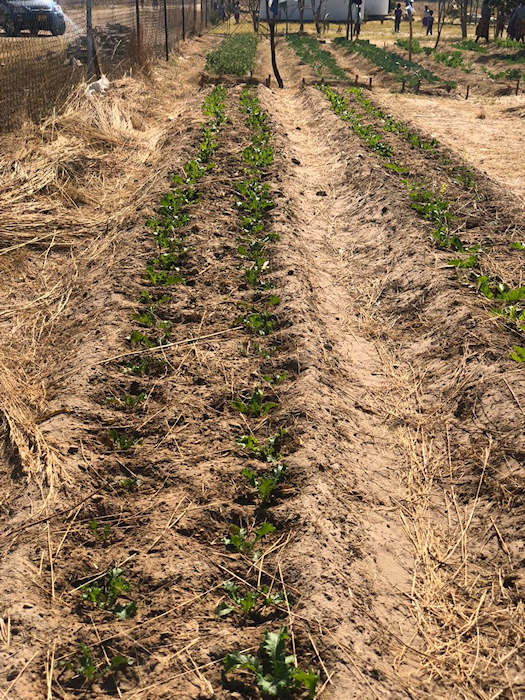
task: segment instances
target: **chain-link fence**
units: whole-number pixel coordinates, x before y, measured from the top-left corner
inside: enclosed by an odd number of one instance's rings
[[[52,0],[0,0],[0,131],[12,128],[26,118],[38,119],[63,102],[73,86],[83,79],[97,76],[101,72],[111,78],[117,77],[134,66],[155,57],[167,58],[178,42],[204,30],[213,19],[213,0],[81,0],[63,0],[61,7]]]

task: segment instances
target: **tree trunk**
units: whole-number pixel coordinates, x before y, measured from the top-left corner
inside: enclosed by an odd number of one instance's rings
[[[462,0],[460,7],[461,31],[462,35],[462,39],[467,39],[467,20],[468,4],[467,0]]]
[[[449,5],[450,3],[445,0],[439,0],[438,7],[437,32],[436,40],[434,46],[434,51],[437,49],[448,10]]]
[[[265,0],[267,21],[268,21],[270,32],[270,39],[271,59],[273,71],[279,88],[283,89],[283,82],[278,69],[276,60],[275,43],[275,21],[274,16],[270,17],[269,3],[268,0]]]
[[[300,32],[303,33],[304,31],[304,16],[305,0],[298,0],[298,5],[300,21]]]
[[[349,38],[350,27],[351,15],[351,8],[352,0],[348,0],[348,9],[346,27],[346,39],[348,42]]]

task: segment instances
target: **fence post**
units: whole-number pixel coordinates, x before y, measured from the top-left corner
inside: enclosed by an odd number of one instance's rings
[[[86,27],[87,49],[87,79],[90,80],[95,75],[94,60],[94,49],[92,23],[92,0],[86,0]]]
[[[167,62],[169,59],[169,33],[168,29],[167,6],[167,0],[163,0],[164,25],[165,33],[165,57]]]
[[[137,37],[137,59],[138,63],[141,63],[142,48],[141,43],[141,34],[140,15],[139,0],[135,0],[136,29]]]
[[[186,35],[185,28],[185,5],[184,0],[181,0],[182,12],[182,40],[185,41],[185,33]]]
[[[196,35],[196,28],[197,8],[197,0],[193,0],[193,29],[192,33]]]

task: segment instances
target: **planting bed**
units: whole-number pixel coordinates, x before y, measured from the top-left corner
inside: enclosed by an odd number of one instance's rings
[[[271,72],[267,43],[243,37],[243,56],[214,36],[190,43],[181,65],[193,64],[187,76],[171,64],[145,84],[123,81],[107,96],[79,102],[37,134],[13,135],[0,198],[9,214],[2,225],[0,329],[7,340],[2,355],[3,501],[0,628],[0,686],[6,697],[89,698],[383,698],[518,697],[525,692],[522,640],[525,587],[523,514],[525,299],[523,206],[434,135],[389,109],[389,95],[347,85],[354,76],[343,52],[296,35],[277,41],[284,90],[220,84],[199,89],[202,70],[265,77]]]

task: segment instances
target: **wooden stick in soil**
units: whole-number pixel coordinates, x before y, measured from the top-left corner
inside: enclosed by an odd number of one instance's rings
[[[293,623],[290,608],[287,592],[280,562],[278,562],[278,569],[287,610],[288,614],[289,625],[292,645],[294,664],[297,669],[297,660],[295,640],[295,636],[293,628]]]
[[[151,348],[147,348],[143,350],[131,351],[107,358],[96,363],[94,363],[94,366],[107,363],[111,361],[126,357],[140,355],[150,352],[164,351],[164,349],[195,342],[222,335],[231,332],[243,329],[243,326],[237,326],[232,328],[219,331],[199,337],[189,338],[179,341],[175,341]]]

